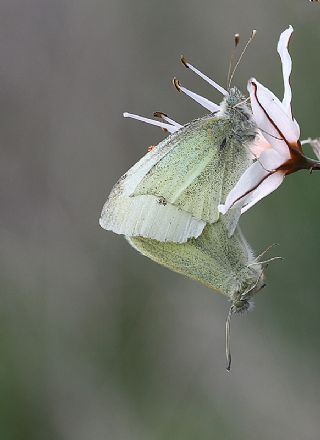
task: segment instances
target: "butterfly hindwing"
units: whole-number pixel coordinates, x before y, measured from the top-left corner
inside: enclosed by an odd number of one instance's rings
[[[229,238],[226,224],[220,220],[214,224],[208,224],[201,235],[197,238],[191,239],[186,243],[181,244],[160,242],[142,237],[126,237],[133,247],[144,255],[174,271],[196,280],[209,287],[233,299],[233,295],[240,290],[244,291],[249,286],[255,283],[259,276],[261,269],[259,265],[250,266],[254,258],[251,250],[238,227],[233,236]]]

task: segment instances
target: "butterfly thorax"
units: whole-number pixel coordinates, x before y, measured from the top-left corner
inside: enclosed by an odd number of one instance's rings
[[[245,143],[253,141],[256,137],[257,129],[256,125],[252,117],[252,113],[246,99],[242,93],[235,86],[229,90],[229,93],[224,99],[220,105],[221,109],[220,115],[226,117],[230,122],[232,126],[232,130],[236,138],[238,138],[241,143]]]

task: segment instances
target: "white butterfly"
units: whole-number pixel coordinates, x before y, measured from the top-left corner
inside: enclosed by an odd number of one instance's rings
[[[201,234],[206,224],[214,224],[219,218],[218,205],[224,200],[241,175],[250,166],[253,157],[250,150],[254,151],[257,146],[257,130],[244,96],[234,87],[227,91],[182,58],[183,64],[201,77],[225,96],[222,103],[218,105],[184,87],[175,79],[174,84],[178,90],[184,93],[207,109],[210,113],[183,126],[164,115],[160,114],[165,123],[124,112],[124,117],[129,117],[161,127],[169,132],[170,136],[149,152],[125,174],[120,179],[111,192],[103,208],[99,224],[104,228],[128,236],[141,236],[158,240],[182,243]],[[234,232],[240,213],[240,209],[234,209],[226,219],[230,235]]]
[[[125,174],[121,177],[112,190],[103,208],[100,223],[103,228],[125,235],[130,244],[137,250],[154,261],[168,268],[198,281],[227,297],[231,304],[226,324],[226,341],[227,369],[230,369],[231,360],[230,349],[230,320],[232,315],[248,310],[252,304],[252,297],[264,287],[263,265],[280,257],[274,257],[264,261],[259,260],[265,253],[256,258],[237,225],[241,206],[231,210],[226,217],[220,217],[218,207],[245,171],[252,163],[255,156],[264,149],[267,142],[257,128],[246,100],[237,88],[229,88],[228,92],[182,58],[183,63],[224,95],[224,99],[219,106],[205,98],[183,87],[178,81],[174,80],[175,87],[209,110],[209,114],[183,126],[157,111],[154,116],[160,116],[165,122],[158,121],[127,113],[123,115],[158,126],[170,132],[170,136],[150,151]]]

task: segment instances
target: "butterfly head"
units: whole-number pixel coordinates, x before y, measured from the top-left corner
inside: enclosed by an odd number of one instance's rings
[[[229,89],[228,94],[224,98],[221,104],[222,108],[224,105],[225,111],[227,111],[236,114],[243,114],[245,119],[251,119],[251,112],[250,108],[248,104],[248,100],[237,87],[233,87]]]
[[[231,302],[231,308],[233,313],[237,314],[249,311],[253,309],[253,303],[252,298],[261,290],[265,287],[265,278],[264,273],[261,266],[259,264],[259,268],[251,268],[252,272],[252,278],[250,275],[248,282],[243,285],[234,296]]]
[[[253,303],[252,301],[244,300],[238,300],[234,302],[233,302],[231,307],[234,314],[240,314],[248,311],[252,309],[253,307]]]

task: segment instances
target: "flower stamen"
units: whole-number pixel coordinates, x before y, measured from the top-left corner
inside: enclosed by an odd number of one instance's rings
[[[215,113],[221,110],[219,105],[216,104],[212,102],[206,98],[199,95],[182,86],[180,82],[177,78],[173,78],[172,82],[173,82],[174,87],[180,92],[184,93],[192,99],[208,110],[212,113]]]
[[[126,118],[130,118],[144,122],[151,125],[157,126],[171,133],[173,133],[177,131],[180,127],[175,126],[170,124],[162,123],[162,122],[147,118],[134,114],[129,113],[124,111],[123,116]]]
[[[168,117],[165,113],[157,111],[153,113],[154,118],[155,117],[160,118],[172,125],[178,128],[179,129],[183,127],[184,126],[180,124]]]
[[[197,75],[201,77],[202,79],[208,83],[225,96],[227,96],[229,93],[221,86],[204,74],[198,69],[189,63],[183,55],[182,54],[180,59],[183,65],[191,70]]]

